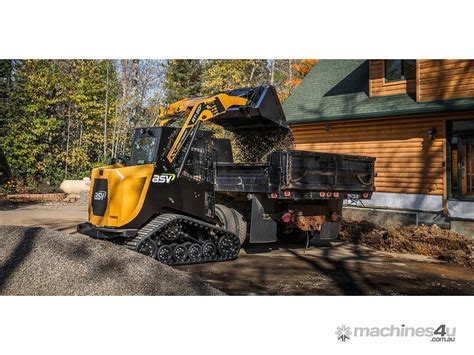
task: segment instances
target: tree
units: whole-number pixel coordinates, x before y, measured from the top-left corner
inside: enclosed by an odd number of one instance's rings
[[[58,186],[63,178],[80,178],[89,175],[91,168],[106,163],[111,156],[128,154],[135,127],[151,125],[157,120],[160,104],[173,102],[189,96],[208,95],[240,87],[255,86],[271,83],[275,86],[282,102],[292,89],[311,68],[312,60],[265,60],[255,59],[233,60],[170,60],[164,61],[131,59],[127,60],[0,60],[0,171],[10,166],[12,180],[19,182],[19,189],[38,186]],[[207,125],[220,135],[224,134],[213,125]],[[1,161],[3,152],[7,163]]]
[[[291,87],[288,82],[293,78],[292,60],[286,59],[274,59],[270,60],[271,64],[271,84],[275,86],[280,100],[282,103],[289,96]]]
[[[8,178],[10,174],[9,168],[5,157],[3,152],[2,145],[2,141],[6,134],[6,126],[10,113],[10,95],[11,85],[13,70],[13,60],[0,60],[0,182],[2,182]]]
[[[203,92],[207,94],[212,94],[229,90],[241,87],[256,86],[268,83],[270,78],[270,73],[267,60],[262,60],[247,59],[243,60],[206,60],[203,75]]]
[[[4,131],[5,125],[7,121],[7,117],[9,113],[9,100],[11,85],[13,69],[13,60],[0,60],[0,140],[4,135]]]
[[[110,104],[115,100],[112,88],[114,81],[108,61],[86,60],[25,60],[20,63],[15,71],[15,79],[12,84],[11,97],[11,117],[8,122],[8,133],[3,142],[3,147],[14,177],[21,185],[58,185],[63,178],[81,178],[88,175],[92,167],[103,162],[103,119],[106,106],[106,92],[107,68],[109,68],[109,93],[107,99]],[[114,105],[109,105],[108,117],[113,121]]]
[[[301,83],[301,82],[306,75],[310,72],[313,67],[317,64],[318,60],[314,59],[304,59],[300,60],[294,60],[294,63],[290,64],[294,74],[291,79],[290,77],[288,82],[291,87],[294,88]]]
[[[112,153],[115,157],[117,154],[124,155],[128,154],[131,140],[133,136],[133,130],[135,127],[151,125],[156,119],[159,112],[157,108],[163,101],[163,91],[161,85],[164,79],[164,75],[163,62],[156,60],[119,60],[116,64],[120,89],[117,111],[118,110],[117,120],[113,122],[112,139]]]
[[[195,60],[189,59],[183,60],[179,59],[177,60],[168,60],[164,65],[164,80],[163,84],[164,98],[165,103],[171,103],[187,97],[201,95],[202,93],[202,84],[203,64],[201,60]]]

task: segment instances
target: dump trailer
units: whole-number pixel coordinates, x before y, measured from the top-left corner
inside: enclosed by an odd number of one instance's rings
[[[290,150],[272,152],[265,163],[255,164],[237,164],[230,162],[217,162],[215,166],[215,185],[217,208],[220,216],[224,215],[231,216],[228,211],[225,215],[221,210],[234,209],[233,214],[240,213],[245,220],[250,222],[249,243],[261,243],[276,242],[277,238],[288,241],[300,241],[305,238],[313,243],[326,243],[337,238],[339,231],[343,199],[369,199],[373,191],[374,163],[375,159],[370,157]],[[217,146],[230,148],[230,142]]]
[[[91,189],[89,197],[89,221],[78,225],[77,231],[95,238],[107,239],[171,265],[230,260],[237,258],[242,243],[262,243],[275,242],[277,238],[288,239],[310,238],[313,242],[334,240],[339,232],[343,198],[369,199],[374,189],[374,158],[292,150],[277,150],[271,153],[263,163],[235,163],[230,140],[214,138],[211,131],[200,130],[200,124],[206,121],[218,124],[236,134],[258,132],[289,132],[287,123],[275,90],[272,86],[234,90],[206,97],[187,98],[160,109],[160,120],[158,125],[136,129],[129,158],[119,157],[112,159],[110,165],[93,169],[91,175]],[[175,128],[170,125],[184,118],[184,123]]]

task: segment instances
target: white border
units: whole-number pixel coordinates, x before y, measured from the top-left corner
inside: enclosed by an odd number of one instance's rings
[[[463,349],[472,349],[472,297],[327,297],[314,297],[74,297],[0,298],[0,312],[2,319],[0,325],[2,354],[46,354],[50,355],[119,354],[162,354],[166,352],[173,354],[237,354],[316,354],[320,353],[343,354],[416,354],[422,351],[429,351],[430,355],[452,353],[457,355]],[[336,339],[335,332],[337,327],[342,325],[371,327],[396,325],[435,327],[441,324],[456,328],[456,341],[452,343],[431,343],[427,338],[354,338],[344,343]]]
[[[234,1],[210,0],[175,0],[171,2],[143,0],[125,1],[121,0],[41,1],[14,0],[2,2],[0,25],[0,58],[7,58],[348,58],[473,58],[472,33],[472,1],[423,1],[403,0],[385,3],[378,0],[317,1],[241,0]],[[426,350],[433,354],[472,350],[472,297],[266,297],[228,298],[186,297],[114,298],[110,297],[54,298],[26,298],[0,297],[0,351],[5,354],[135,354],[144,353],[243,354],[315,354],[320,353],[411,354]],[[394,342],[383,340],[338,343],[334,336],[335,327],[344,324],[384,325],[403,321],[419,325],[428,325],[443,322],[458,327],[458,339],[452,344],[433,344],[411,339]]]
[[[128,1],[122,0],[17,0],[2,2],[0,25],[0,58],[130,58],[153,59],[182,58],[361,58],[474,58],[472,42],[472,3],[466,0],[430,1],[401,0],[385,3],[378,0],[344,0],[322,1],[294,0],[235,0],[231,1],[213,0],[185,0],[163,1],[139,0]]]

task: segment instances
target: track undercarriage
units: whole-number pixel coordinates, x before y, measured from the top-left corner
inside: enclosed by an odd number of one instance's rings
[[[240,247],[240,241],[237,235],[228,230],[185,216],[177,214],[163,214],[156,217],[139,230],[138,234],[134,237],[130,239],[124,244],[130,249],[151,257],[163,263],[170,265],[179,265],[231,260],[236,259],[239,253]]]

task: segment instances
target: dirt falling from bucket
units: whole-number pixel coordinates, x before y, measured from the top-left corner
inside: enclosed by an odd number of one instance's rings
[[[268,155],[277,150],[287,150],[294,149],[295,144],[291,130],[276,129],[272,130],[252,131],[232,133],[231,140],[233,144],[234,157],[236,162],[263,162],[267,160]]]

